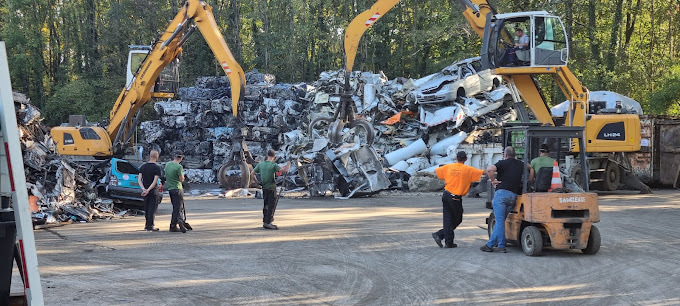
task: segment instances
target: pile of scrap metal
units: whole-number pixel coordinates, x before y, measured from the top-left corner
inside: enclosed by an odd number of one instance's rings
[[[18,93],[14,93],[15,107],[25,167],[27,184],[35,224],[54,223],[70,221],[90,221],[94,219],[107,219],[119,216],[122,212],[114,207],[112,202],[103,200],[98,197],[95,187],[96,180],[92,180],[97,174],[60,156],[55,153],[55,145],[49,133],[49,129],[42,123],[41,111],[31,103],[25,95]]]
[[[180,88],[179,100],[155,103],[155,108],[159,116],[158,120],[143,122],[141,128],[145,148],[160,150],[162,160],[168,160],[173,151],[185,152],[187,175],[190,181],[205,183],[226,182],[225,175],[243,176],[246,166],[236,167],[227,171],[220,171],[223,165],[233,162],[233,157],[244,144],[255,159],[249,162],[261,161],[269,148],[277,151],[278,161],[295,160],[290,173],[285,177],[287,189],[308,189],[311,195],[320,195],[339,190],[342,196],[364,195],[387,189],[409,189],[409,177],[424,171],[432,172],[437,165],[450,162],[457,145],[464,140],[476,143],[496,142],[495,134],[486,130],[499,127],[502,121],[513,120],[517,117],[507,102],[510,96],[507,88],[500,85],[476,95],[436,104],[417,105],[407,102],[407,95],[422,86],[423,81],[403,78],[389,80],[383,73],[353,72],[349,75],[352,105],[357,116],[373,125],[374,144],[368,145],[365,140],[367,131],[341,127],[342,140],[332,139],[328,131],[331,124],[315,126],[310,135],[309,124],[319,117],[335,118],[345,82],[345,72],[341,70],[322,72],[318,80],[309,84],[276,84],[274,76],[253,71],[246,74],[247,85],[238,119],[232,115],[227,77],[202,77],[197,79],[194,87]]]

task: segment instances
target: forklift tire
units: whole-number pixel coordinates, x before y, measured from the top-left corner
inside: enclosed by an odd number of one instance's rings
[[[487,225],[487,230],[489,239],[490,239],[494,229],[496,221],[495,218],[495,214],[492,212],[491,212],[487,221],[488,227]]]
[[[621,174],[619,165],[611,161],[608,161],[606,167],[605,166],[604,180],[600,183],[604,190],[608,191],[612,191],[616,190],[620,184],[621,178]]]
[[[599,230],[595,225],[591,226],[590,233],[588,241],[586,248],[581,250],[584,254],[589,255],[593,255],[597,253],[599,251],[601,243],[601,236]]]
[[[535,226],[527,226],[522,232],[521,240],[522,248],[525,254],[529,256],[537,256],[541,255],[543,248],[543,242],[542,235],[539,229]]]

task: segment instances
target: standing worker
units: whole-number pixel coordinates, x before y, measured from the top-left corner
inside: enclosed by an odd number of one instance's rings
[[[182,182],[184,182],[185,178],[182,165],[180,164],[184,157],[181,152],[175,152],[173,161],[166,163],[165,168],[166,184],[170,197],[173,208],[170,224],[170,232],[180,232],[184,233],[188,230],[185,224],[185,217]]]
[[[278,200],[276,193],[276,187],[275,176],[277,172],[288,172],[290,168],[290,160],[283,168],[274,162],[276,155],[274,150],[269,150],[265,161],[258,163],[251,173],[252,177],[256,173],[260,174],[264,204],[263,209],[263,227],[266,229],[270,229],[275,230],[279,228],[276,225],[272,224],[275,211]]]
[[[436,232],[432,233],[432,236],[439,247],[454,248],[458,246],[453,242],[455,236],[454,231],[462,221],[463,213],[462,198],[468,191],[472,182],[480,180],[484,171],[464,164],[467,159],[467,154],[463,151],[458,151],[456,158],[457,162],[439,167],[435,171],[439,178],[445,180],[445,190],[442,197],[443,209],[443,228]],[[442,244],[442,240],[445,240],[445,245]]]
[[[525,167],[523,162],[515,158],[516,154],[513,147],[509,146],[504,149],[504,155],[505,159],[498,162],[494,165],[489,166],[487,169],[488,176],[496,190],[494,194],[493,203],[493,210],[496,222],[489,240],[485,245],[480,248],[483,252],[491,252],[495,251],[504,253],[506,252],[505,237],[505,223],[506,217],[512,206],[515,206],[517,195],[522,194],[522,178]]]
[[[158,205],[158,198],[157,184],[161,175],[161,169],[156,163],[159,156],[159,152],[155,150],[150,150],[149,161],[140,167],[140,172],[138,176],[138,181],[139,185],[142,189],[142,194],[144,201],[145,219],[146,217],[145,230],[148,231],[158,231],[159,229],[154,226],[155,213]]]

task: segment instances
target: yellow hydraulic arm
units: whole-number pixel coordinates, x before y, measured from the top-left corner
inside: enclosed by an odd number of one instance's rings
[[[358,47],[359,42],[362,36],[367,29],[388,11],[396,5],[400,0],[378,0],[371,8],[356,16],[348,26],[345,35],[344,45],[346,60],[346,65],[345,70],[349,72],[352,70]]]
[[[153,98],[151,91],[155,81],[159,76],[162,70],[178,56],[182,50],[181,46],[193,31],[191,24],[192,21],[202,34],[229,79],[231,86],[232,110],[235,116],[238,114],[238,103],[240,99],[241,92],[244,91],[245,78],[243,70],[236,61],[219,30],[212,13],[212,8],[203,1],[195,0],[187,0],[160,38],[154,45],[139,69],[134,81],[130,87],[125,89],[121,92],[110,113],[110,123],[106,129],[115,147],[123,134],[131,133],[133,115]]]

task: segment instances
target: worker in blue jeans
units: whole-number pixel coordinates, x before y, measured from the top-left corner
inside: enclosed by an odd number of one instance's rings
[[[522,193],[522,179],[525,166],[523,162],[515,158],[516,154],[513,147],[509,146],[504,149],[504,159],[487,168],[487,174],[490,180],[496,189],[492,204],[496,222],[489,240],[480,250],[486,252],[497,252],[506,253],[505,226],[505,221],[508,213],[515,204],[517,196]]]

